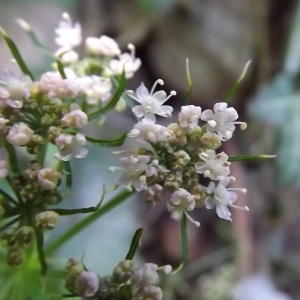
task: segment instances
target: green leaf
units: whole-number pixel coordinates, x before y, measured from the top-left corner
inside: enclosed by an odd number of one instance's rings
[[[192,91],[193,85],[190,74],[189,64],[189,60],[187,57],[186,62],[186,72],[188,88],[186,95],[185,102],[185,104],[188,104],[190,102],[191,98]]]
[[[9,164],[10,165],[13,172],[14,173],[18,173],[19,171],[19,167],[16,153],[14,148],[10,143],[6,142],[5,144],[5,148],[6,148],[8,154]]]
[[[72,215],[82,213],[89,213],[97,211],[100,207],[103,202],[105,195],[110,191],[105,191],[105,187],[103,187],[103,194],[102,192],[101,198],[97,205],[94,207],[85,208],[77,209],[54,209],[52,210],[60,215]]]
[[[33,44],[40,50],[45,54],[53,58],[54,56],[52,50],[41,43],[30,25],[25,21],[22,19],[16,19],[17,23],[22,27],[27,34]]]
[[[71,194],[72,182],[72,175],[71,166],[69,161],[64,161],[63,164],[66,176],[66,182],[67,194],[69,195]]]
[[[8,194],[4,191],[5,190],[0,189],[0,194],[6,198],[6,200],[7,200],[13,204],[18,207],[19,205],[19,203]]]
[[[126,85],[126,80],[125,73],[124,68],[120,78],[118,87],[114,95],[107,105],[106,105],[98,110],[93,112],[88,115],[88,119],[91,120],[99,116],[100,115],[105,113],[110,110],[114,108],[115,104],[116,105],[120,98],[121,97]]]
[[[19,221],[21,218],[19,215],[18,217],[17,217],[14,219],[8,222],[4,225],[1,227],[0,228],[0,233],[4,231],[4,230],[8,228],[12,225]]]
[[[181,234],[182,252],[182,259],[180,264],[179,265],[171,274],[175,274],[179,272],[183,267],[188,257],[188,247],[187,228],[187,218],[185,214],[183,214],[181,221]]]
[[[241,161],[249,161],[265,159],[271,159],[276,157],[276,155],[268,155],[262,154],[260,155],[244,155],[230,156],[228,160],[228,161],[232,162]]]
[[[124,142],[126,138],[128,133],[125,133],[121,135],[121,136],[114,140],[104,139],[97,139],[92,137],[86,136],[85,135],[87,141],[94,143],[101,145],[99,146],[108,147],[117,147],[123,145]]]
[[[59,59],[56,59],[56,63],[57,63],[58,70],[60,74],[63,79],[66,79],[67,77],[64,70],[64,66],[63,65]]]
[[[228,102],[229,102],[232,97],[235,93],[238,88],[243,80],[246,74],[248,69],[251,62],[252,61],[248,61],[244,68],[242,73],[240,77],[237,81],[231,88],[225,98],[225,101]]]
[[[140,246],[141,240],[142,237],[144,233],[144,229],[141,228],[137,230],[136,231],[134,235],[128,252],[125,259],[128,260],[132,260],[136,252],[138,247]]]
[[[34,81],[34,77],[26,65],[18,49],[15,44],[1,26],[0,28],[0,32],[9,48],[13,56],[14,57],[23,73],[27,75],[31,78],[32,81]]]

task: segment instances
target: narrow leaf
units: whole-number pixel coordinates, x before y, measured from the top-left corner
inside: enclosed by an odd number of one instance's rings
[[[100,207],[103,201],[105,196],[110,190],[106,191],[105,190],[104,186],[103,188],[103,192],[101,196],[101,198],[97,205],[94,207],[85,208],[77,209],[52,209],[52,210],[60,215],[70,215],[84,213],[89,213],[97,211]]]
[[[12,225],[19,221],[21,218],[19,215],[18,217],[17,217],[14,219],[8,222],[4,225],[1,227],[0,228],[0,233],[4,231],[4,230],[8,228]]]
[[[64,66],[63,65],[59,59],[56,59],[56,63],[57,63],[58,70],[60,74],[63,79],[66,79],[67,77],[64,70]]]
[[[17,62],[20,68],[23,72],[23,73],[27,75],[32,79],[30,80],[34,81],[34,77],[26,65],[16,45],[15,44],[2,27],[0,27],[0,32],[9,48],[13,56]]]
[[[71,166],[69,161],[64,161],[63,163],[66,176],[66,182],[67,194],[69,195],[71,194],[72,182],[72,175]]]
[[[231,88],[225,98],[225,100],[226,102],[230,100],[235,93],[238,88],[243,80],[246,74],[250,64],[251,64],[251,61],[248,61],[246,64],[240,77],[237,81]]]
[[[85,135],[87,141],[94,143],[101,145],[99,146],[108,147],[117,147],[123,145],[124,142],[127,136],[127,133],[125,133],[121,135],[121,136],[114,140],[104,139],[97,139],[92,137],[86,136]]]
[[[134,235],[128,252],[125,259],[128,260],[132,260],[137,250],[137,249],[140,245],[141,239],[144,233],[144,229],[141,228],[137,230],[136,231]]]
[[[7,200],[16,206],[19,206],[19,203],[14,199],[7,193],[3,190],[1,188],[0,190],[0,194],[6,198],[6,200]]]
[[[27,34],[33,44],[40,50],[45,54],[53,58],[54,57],[53,53],[50,48],[49,48],[42,44],[36,35],[32,28],[27,22],[22,19],[19,19],[19,17],[16,21],[24,30]]]
[[[189,60],[187,57],[186,62],[186,72],[188,88],[186,95],[185,102],[185,104],[188,104],[190,102],[191,98],[192,91],[193,85],[190,74],[189,64]]]
[[[81,297],[79,295],[75,294],[62,294],[61,297],[64,298],[72,298]]]
[[[228,161],[232,162],[241,161],[249,161],[265,159],[271,159],[276,157],[276,155],[266,155],[262,154],[260,155],[244,155],[230,156],[228,160]]]
[[[182,260],[180,264],[171,274],[177,274],[183,267],[187,259],[188,255],[188,248],[187,229],[187,218],[185,214],[183,214],[181,222],[181,234],[182,252]]]
[[[114,108],[114,107],[117,103],[122,95],[123,92],[126,84],[125,72],[123,69],[123,71],[120,78],[118,87],[114,95],[107,105],[106,105],[98,110],[93,112],[88,115],[89,120],[91,120],[99,116],[100,115],[105,113],[110,110]]]
[[[44,240],[42,231],[37,228],[35,227],[37,226],[33,226],[36,236],[36,243],[38,256],[41,268],[41,274],[43,278],[46,274],[47,270],[47,266],[43,249]]]

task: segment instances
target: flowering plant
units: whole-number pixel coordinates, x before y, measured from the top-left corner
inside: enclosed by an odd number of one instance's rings
[[[173,270],[169,265],[160,267],[152,262],[136,268],[133,259],[143,233],[142,229],[136,230],[127,256],[113,270],[112,275],[103,277],[87,269],[82,260],[71,257],[66,266],[65,283],[66,292],[62,297],[80,297],[84,299],[149,299],[158,300],[163,298],[163,293],[159,285],[159,275],[174,274],[181,269],[188,255],[186,230],[187,220],[199,227],[199,221],[192,218],[188,212],[203,207],[209,209],[216,208],[217,215],[226,220],[231,220],[230,207],[247,211],[248,207],[243,207],[233,204],[237,199],[237,191],[245,193],[245,188],[229,188],[229,184],[236,180],[230,173],[231,162],[272,157],[267,155],[251,156],[229,156],[223,152],[217,152],[222,143],[231,138],[237,125],[242,130],[246,129],[246,123],[238,121],[237,111],[225,102],[216,103],[212,109],[202,111],[201,107],[187,104],[181,107],[177,121],[165,127],[157,123],[156,115],[167,118],[172,117],[173,108],[164,103],[177,93],[172,90],[169,95],[163,90],[155,91],[158,85],[164,85],[163,80],[158,79],[149,91],[142,82],[135,92],[129,90],[125,93],[127,79],[132,77],[141,65],[141,60],[135,56],[135,46],[128,44],[128,52],[122,53],[117,43],[108,36],[88,37],[84,41],[87,56],[81,59],[75,49],[82,43],[81,27],[79,23],[73,24],[69,15],[64,13],[55,33],[55,41],[59,48],[53,55],[51,50],[41,44],[28,24],[20,19],[19,23],[36,45],[53,58],[53,68],[36,79],[28,68],[15,44],[2,28],[1,33],[14,56],[12,68],[20,67],[19,76],[11,71],[3,72],[0,79],[0,121],[1,147],[5,150],[0,160],[0,179],[7,184],[0,189],[0,200],[1,244],[6,250],[6,264],[13,268],[21,268],[32,252],[37,252],[41,277],[47,276],[48,257],[55,249],[97,218],[108,212],[136,192],[142,192],[142,196],[148,204],[157,205],[164,196],[167,200],[167,208],[172,219],[181,223],[183,257],[180,265]],[[140,147],[118,153],[127,154],[120,158],[120,166],[110,167],[111,171],[122,170],[122,174],[111,189],[105,190],[96,206],[82,209],[62,209],[55,206],[63,200],[63,187],[69,194],[72,188],[72,175],[74,171],[70,162],[76,158],[81,159],[88,157],[88,151],[85,147],[86,143],[92,143],[104,147],[117,147],[122,145],[126,138],[133,139],[140,143]],[[98,139],[82,133],[81,129],[95,119],[103,117],[110,110],[123,111],[126,106],[125,99],[127,95],[138,103],[131,109],[137,120],[131,131],[111,140]],[[90,218],[80,222],[65,232],[49,246],[44,248],[44,233],[55,228],[61,216],[84,213],[92,213]],[[108,192],[121,187],[126,188],[102,206],[103,199]],[[27,166],[23,167],[19,162],[21,153],[26,153]],[[56,150],[52,159],[46,160],[50,148]],[[187,67],[189,88],[188,101],[192,85]],[[232,94],[243,78],[244,74],[230,92]]]

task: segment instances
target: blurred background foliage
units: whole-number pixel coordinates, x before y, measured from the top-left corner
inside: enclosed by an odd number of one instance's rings
[[[201,222],[200,230],[189,226],[190,258],[189,263],[181,273],[167,278],[164,283],[165,299],[264,300],[300,299],[300,103],[300,0],[294,0],[76,0],[61,1],[13,0],[0,0],[0,23],[17,43],[30,67],[39,73],[49,68],[50,61],[37,51],[14,20],[19,17],[29,22],[43,42],[54,49],[53,32],[63,11],[67,11],[82,24],[84,36],[108,35],[116,39],[123,49],[130,42],[136,45],[138,57],[142,58],[143,66],[136,76],[128,82],[128,88],[135,90],[142,80],[150,86],[158,77],[165,81],[166,90],[176,90],[179,95],[169,102],[179,111],[187,88],[184,59],[189,58],[193,86],[192,103],[208,108],[218,101],[222,101],[232,85],[240,75],[245,63],[251,59],[252,63],[246,78],[231,102],[238,110],[241,119],[248,122],[248,130],[236,133],[234,138],[224,144],[224,152],[231,154],[277,153],[276,160],[261,163],[233,164],[232,175],[237,178],[236,185],[248,188],[248,194],[239,198],[240,204],[247,203],[251,210],[249,214],[237,210],[233,212],[233,224],[218,219],[213,212],[205,210],[193,217]],[[57,294],[61,292],[61,272],[64,261],[71,256],[83,256],[87,266],[103,275],[108,274],[126,252],[135,228],[144,227],[146,231],[139,259],[160,264],[177,264],[181,257],[179,225],[170,219],[163,203],[151,209],[137,197],[128,201],[106,217],[98,221],[56,252],[52,259],[55,265],[46,282],[41,282],[35,271],[34,261],[20,269],[17,276],[6,268],[0,255],[0,299],[25,300],[46,299],[49,293]],[[106,171],[109,166],[116,164],[116,157],[105,150],[90,147],[90,154],[87,160],[74,162],[79,171],[75,179],[73,197],[64,205],[77,207],[92,205],[97,201],[103,182],[108,186],[117,179]],[[94,130],[93,134],[100,137],[130,128],[135,120],[129,111],[120,118],[110,113],[105,125]],[[62,231],[81,218],[77,216],[64,219],[49,240],[59,236]],[[0,67],[7,67],[10,55],[3,41],[0,41]],[[22,292],[11,294],[16,281]],[[45,293],[35,293],[33,297],[31,291],[41,291],[40,286],[46,286]],[[126,149],[133,146],[128,143],[122,147]]]

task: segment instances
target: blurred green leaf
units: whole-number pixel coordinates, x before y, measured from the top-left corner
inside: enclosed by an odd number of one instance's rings
[[[124,133],[119,137],[113,140],[105,139],[99,139],[87,136],[85,136],[87,141],[98,144],[103,147],[116,147],[121,146],[124,142],[127,136],[127,133]]]
[[[259,155],[244,155],[230,156],[228,160],[228,161],[232,162],[241,161],[253,161],[257,160],[268,159],[274,158],[277,156],[275,155],[266,155],[263,154]]]
[[[128,252],[125,259],[128,260],[132,260],[137,250],[140,245],[141,239],[144,233],[144,229],[141,228],[137,230],[136,231],[132,239],[132,240],[129,251]]]

